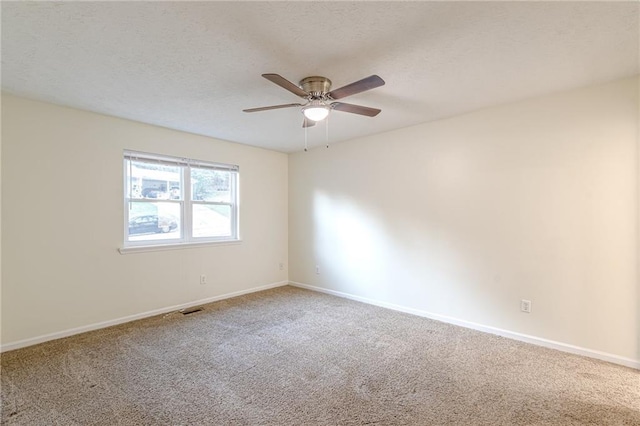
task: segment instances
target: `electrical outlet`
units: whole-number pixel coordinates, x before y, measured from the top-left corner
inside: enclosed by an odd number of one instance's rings
[[[316,265],[315,270],[317,275],[321,274],[320,273],[320,266],[318,265]]]
[[[207,279],[206,275],[202,274],[201,276],[200,274],[200,284],[203,285],[207,284]]]
[[[531,301],[529,300],[522,299],[521,302],[521,311],[527,313],[531,313]]]
[[[284,264],[285,263],[281,262],[279,264],[279,270],[283,270],[284,268]]]

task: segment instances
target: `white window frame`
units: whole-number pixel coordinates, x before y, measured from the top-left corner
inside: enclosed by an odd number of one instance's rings
[[[210,162],[186,158],[181,158],[135,151],[125,150],[123,157],[124,242],[122,252],[128,249],[157,247],[164,248],[175,246],[191,246],[206,243],[224,243],[240,241],[239,234],[239,166],[230,164]],[[129,241],[129,202],[164,202],[180,204],[181,219],[179,226],[179,237],[137,241]],[[181,200],[168,199],[159,200],[133,197],[131,185],[128,181],[130,173],[128,166],[128,160],[160,164],[179,167],[181,176]],[[231,189],[230,202],[223,202],[199,200],[192,200],[191,167],[197,168],[230,172],[230,183]],[[210,205],[221,205],[230,206],[231,216],[231,235],[216,237],[193,237],[192,232],[193,204]]]

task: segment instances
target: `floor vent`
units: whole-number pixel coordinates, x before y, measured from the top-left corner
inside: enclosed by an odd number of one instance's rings
[[[203,311],[203,308],[199,307],[195,307],[191,308],[186,308],[179,311],[181,313],[184,315],[187,315],[202,311]]]

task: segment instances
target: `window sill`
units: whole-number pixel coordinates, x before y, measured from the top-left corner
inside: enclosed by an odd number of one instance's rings
[[[122,247],[118,249],[119,253],[123,255],[128,254],[161,251],[184,249],[188,249],[226,245],[234,245],[239,244],[243,241],[239,239],[238,240],[218,241],[195,242],[183,243],[177,243],[153,245],[146,245]]]

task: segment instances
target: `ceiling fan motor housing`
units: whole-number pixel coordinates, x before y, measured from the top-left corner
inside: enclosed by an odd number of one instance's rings
[[[331,87],[331,82],[328,78],[320,76],[312,76],[302,79],[299,83],[299,85],[303,90],[311,95],[312,99],[325,98]]]

